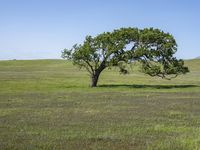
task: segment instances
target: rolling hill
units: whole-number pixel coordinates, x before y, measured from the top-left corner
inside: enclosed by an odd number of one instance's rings
[[[69,62],[62,60],[22,60],[0,61],[0,149],[173,149],[198,149],[200,146],[200,134],[199,130],[200,120],[200,59],[194,59],[185,61],[191,72],[171,80],[163,80],[159,78],[152,78],[137,71],[137,67],[133,67],[130,75],[120,75],[117,69],[105,70],[100,78],[99,87],[93,88],[89,88],[89,78],[86,71],[78,69]]]

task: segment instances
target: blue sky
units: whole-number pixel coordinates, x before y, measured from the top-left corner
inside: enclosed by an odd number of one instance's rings
[[[166,32],[170,32],[175,38],[178,44],[178,51],[176,55],[179,58],[188,59],[200,56],[200,50],[199,46],[200,40],[200,1],[196,0],[0,0],[0,59],[35,59],[60,58],[61,52],[64,48],[71,48],[76,43],[81,43],[84,39],[86,35],[92,35],[94,36],[105,31],[111,31],[114,29],[122,27],[140,27],[138,28],[151,27],[160,28]]]

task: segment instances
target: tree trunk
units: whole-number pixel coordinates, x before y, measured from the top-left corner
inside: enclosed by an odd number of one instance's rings
[[[97,85],[97,84],[99,77],[100,73],[106,68],[105,64],[105,60],[103,61],[102,62],[99,67],[99,68],[95,70],[91,76],[91,87],[96,87]]]
[[[96,87],[97,85],[98,80],[100,73],[96,73],[92,75],[91,78],[91,87]]]

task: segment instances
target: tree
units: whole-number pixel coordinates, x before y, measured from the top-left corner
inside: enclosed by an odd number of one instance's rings
[[[74,65],[77,65],[81,68],[85,68],[89,72],[91,79],[91,87],[96,87],[99,77],[101,73],[105,68],[115,66],[119,66],[120,72],[125,74],[129,72],[124,64],[131,63],[136,61],[141,64],[143,72],[151,76],[157,76],[162,78],[169,79],[173,78],[180,74],[184,74],[189,72],[188,68],[184,66],[184,61],[176,59],[173,55],[177,52],[177,45],[175,40],[173,36],[158,29],[150,28],[141,29],[135,28],[123,28],[112,31],[114,32],[105,32],[94,37],[90,36],[87,36],[82,44],[76,44],[69,50],[65,48],[62,52],[62,57],[67,59],[72,60]]]

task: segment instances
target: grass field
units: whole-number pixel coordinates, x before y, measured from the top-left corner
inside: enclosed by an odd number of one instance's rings
[[[78,69],[69,62],[61,60],[24,60],[0,61],[0,149],[22,150],[25,149],[76,149],[93,150],[100,149],[125,149],[172,150],[200,150],[200,60],[186,60],[186,64],[190,69],[190,73],[169,81],[151,77],[137,72],[137,68],[133,68],[129,75],[120,75],[117,71],[117,69],[107,70],[101,75],[98,88],[89,88],[89,79],[86,71]]]

